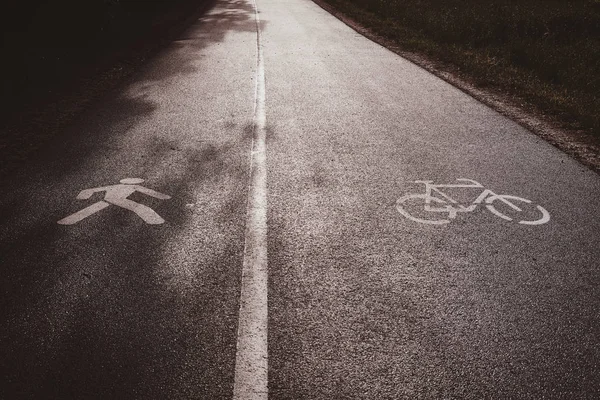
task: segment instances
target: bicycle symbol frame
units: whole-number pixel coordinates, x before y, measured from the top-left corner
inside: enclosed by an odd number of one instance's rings
[[[414,182],[425,184],[425,194],[408,194],[399,198],[396,202],[396,207],[399,213],[408,219],[419,223],[436,225],[447,224],[457,217],[458,213],[474,212],[478,206],[485,203],[485,207],[494,215],[507,221],[515,221],[511,217],[502,213],[494,206],[493,202],[502,202],[517,212],[524,211],[514,202],[521,202],[532,205],[532,201],[521,197],[510,195],[497,194],[488,189],[478,182],[471,179],[458,178],[456,184],[435,184],[430,180],[418,180]],[[468,206],[460,205],[457,201],[441,190],[445,188],[483,188],[482,193]],[[406,209],[405,203],[412,199],[417,199],[423,201],[423,210],[427,212],[448,214],[445,219],[426,219],[418,218],[410,214]],[[519,224],[530,225],[540,225],[549,222],[550,218],[549,212],[541,206],[534,204],[538,215],[541,214],[539,218],[532,220],[526,219],[518,221]]]

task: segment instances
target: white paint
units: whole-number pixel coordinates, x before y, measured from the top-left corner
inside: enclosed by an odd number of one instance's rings
[[[514,203],[521,202],[527,204],[532,204],[530,200],[515,196],[509,195],[500,195],[484,188],[484,186],[478,182],[470,179],[458,178],[458,184],[441,184],[435,185],[430,181],[415,181],[415,183],[421,183],[425,184],[425,194],[408,194],[399,198],[396,203],[396,207],[399,213],[412,221],[424,224],[440,225],[448,223],[457,216],[459,212],[463,213],[475,211],[479,204],[485,203],[488,210],[493,214],[507,221],[513,221],[513,218],[499,211],[493,204],[496,200],[503,203],[517,212],[529,214]],[[457,201],[441,190],[444,188],[479,188],[483,189],[480,195],[468,206],[459,205]],[[411,200],[418,200],[423,206],[422,210],[427,212],[436,213],[447,213],[444,219],[428,219],[418,218],[412,215],[407,209],[407,202]],[[530,220],[526,219],[518,221],[519,224],[532,225],[540,225],[549,222],[550,218],[549,212],[540,205],[535,205],[537,219]]]
[[[134,212],[148,224],[161,224],[165,222],[156,212],[149,207],[126,198],[137,191],[159,199],[169,199],[172,197],[138,185],[145,180],[137,178],[125,178],[120,181],[120,184],[83,190],[78,194],[77,199],[82,200],[89,199],[95,192],[106,192],[103,201],[99,201],[69,216],[58,221],[58,224],[65,225],[72,225],[105,208],[112,204],[129,210]]]
[[[531,205],[532,201],[527,199],[515,196],[509,195],[492,195],[486,198],[486,208],[491,212],[499,217],[510,221],[512,219],[496,210],[492,204],[495,200],[499,200],[510,206],[517,211],[522,211],[521,209],[510,201],[508,200],[524,202]],[[532,221],[523,220],[518,222],[521,224],[532,225],[540,225],[549,222],[550,218],[549,212],[539,205],[536,205],[536,208],[541,212],[542,216],[540,219]]]
[[[257,72],[254,117],[254,132],[250,164],[250,184],[247,208],[247,219],[241,289],[234,385],[233,400],[266,400],[268,396],[268,359],[267,336],[268,313],[267,294],[268,275],[267,254],[267,187],[266,164],[266,126],[265,103],[265,78],[259,17],[256,1],[253,1],[257,34]]]

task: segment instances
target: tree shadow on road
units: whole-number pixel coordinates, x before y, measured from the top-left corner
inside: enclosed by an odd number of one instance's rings
[[[189,398],[200,393],[207,398],[229,397],[232,389],[233,368],[248,175],[247,155],[250,141],[244,131],[244,125],[223,120],[223,130],[214,136],[186,136],[185,126],[160,120],[160,126],[140,136],[139,128],[171,106],[156,99],[157,86],[174,85],[180,77],[204,75],[198,60],[209,47],[219,45],[232,32],[255,32],[254,11],[249,3],[223,0],[132,78],[116,99],[106,99],[88,112],[35,160],[2,182],[0,205],[0,252],[2,259],[0,310],[6,321],[0,332],[0,368],[7,384],[0,390],[0,397],[113,398]],[[150,206],[168,221],[164,225],[150,226],[128,211],[111,207],[77,225],[63,227],[55,222],[84,205],[74,199],[80,189],[117,183],[124,177],[142,177],[147,187],[172,196],[171,200],[160,201],[135,194],[130,198]],[[125,151],[132,144],[134,151]]]

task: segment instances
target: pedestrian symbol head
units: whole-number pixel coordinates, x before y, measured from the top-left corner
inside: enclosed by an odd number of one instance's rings
[[[126,178],[121,180],[120,179],[120,183],[125,184],[139,184],[143,182],[144,182],[144,180],[139,178]]]

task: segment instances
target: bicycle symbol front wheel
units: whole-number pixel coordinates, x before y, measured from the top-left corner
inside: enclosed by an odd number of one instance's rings
[[[519,224],[532,225],[540,225],[546,223],[550,220],[550,215],[548,211],[539,205],[532,204],[530,200],[516,196],[508,195],[491,195],[485,199],[487,209],[495,215],[508,221],[513,221],[517,215],[526,217],[530,216],[532,217],[518,221]],[[521,202],[526,204],[518,206],[512,202]],[[498,201],[504,204],[502,207]],[[494,201],[497,205],[493,205]],[[514,215],[515,217],[509,216]],[[502,211],[499,210],[500,207]]]

